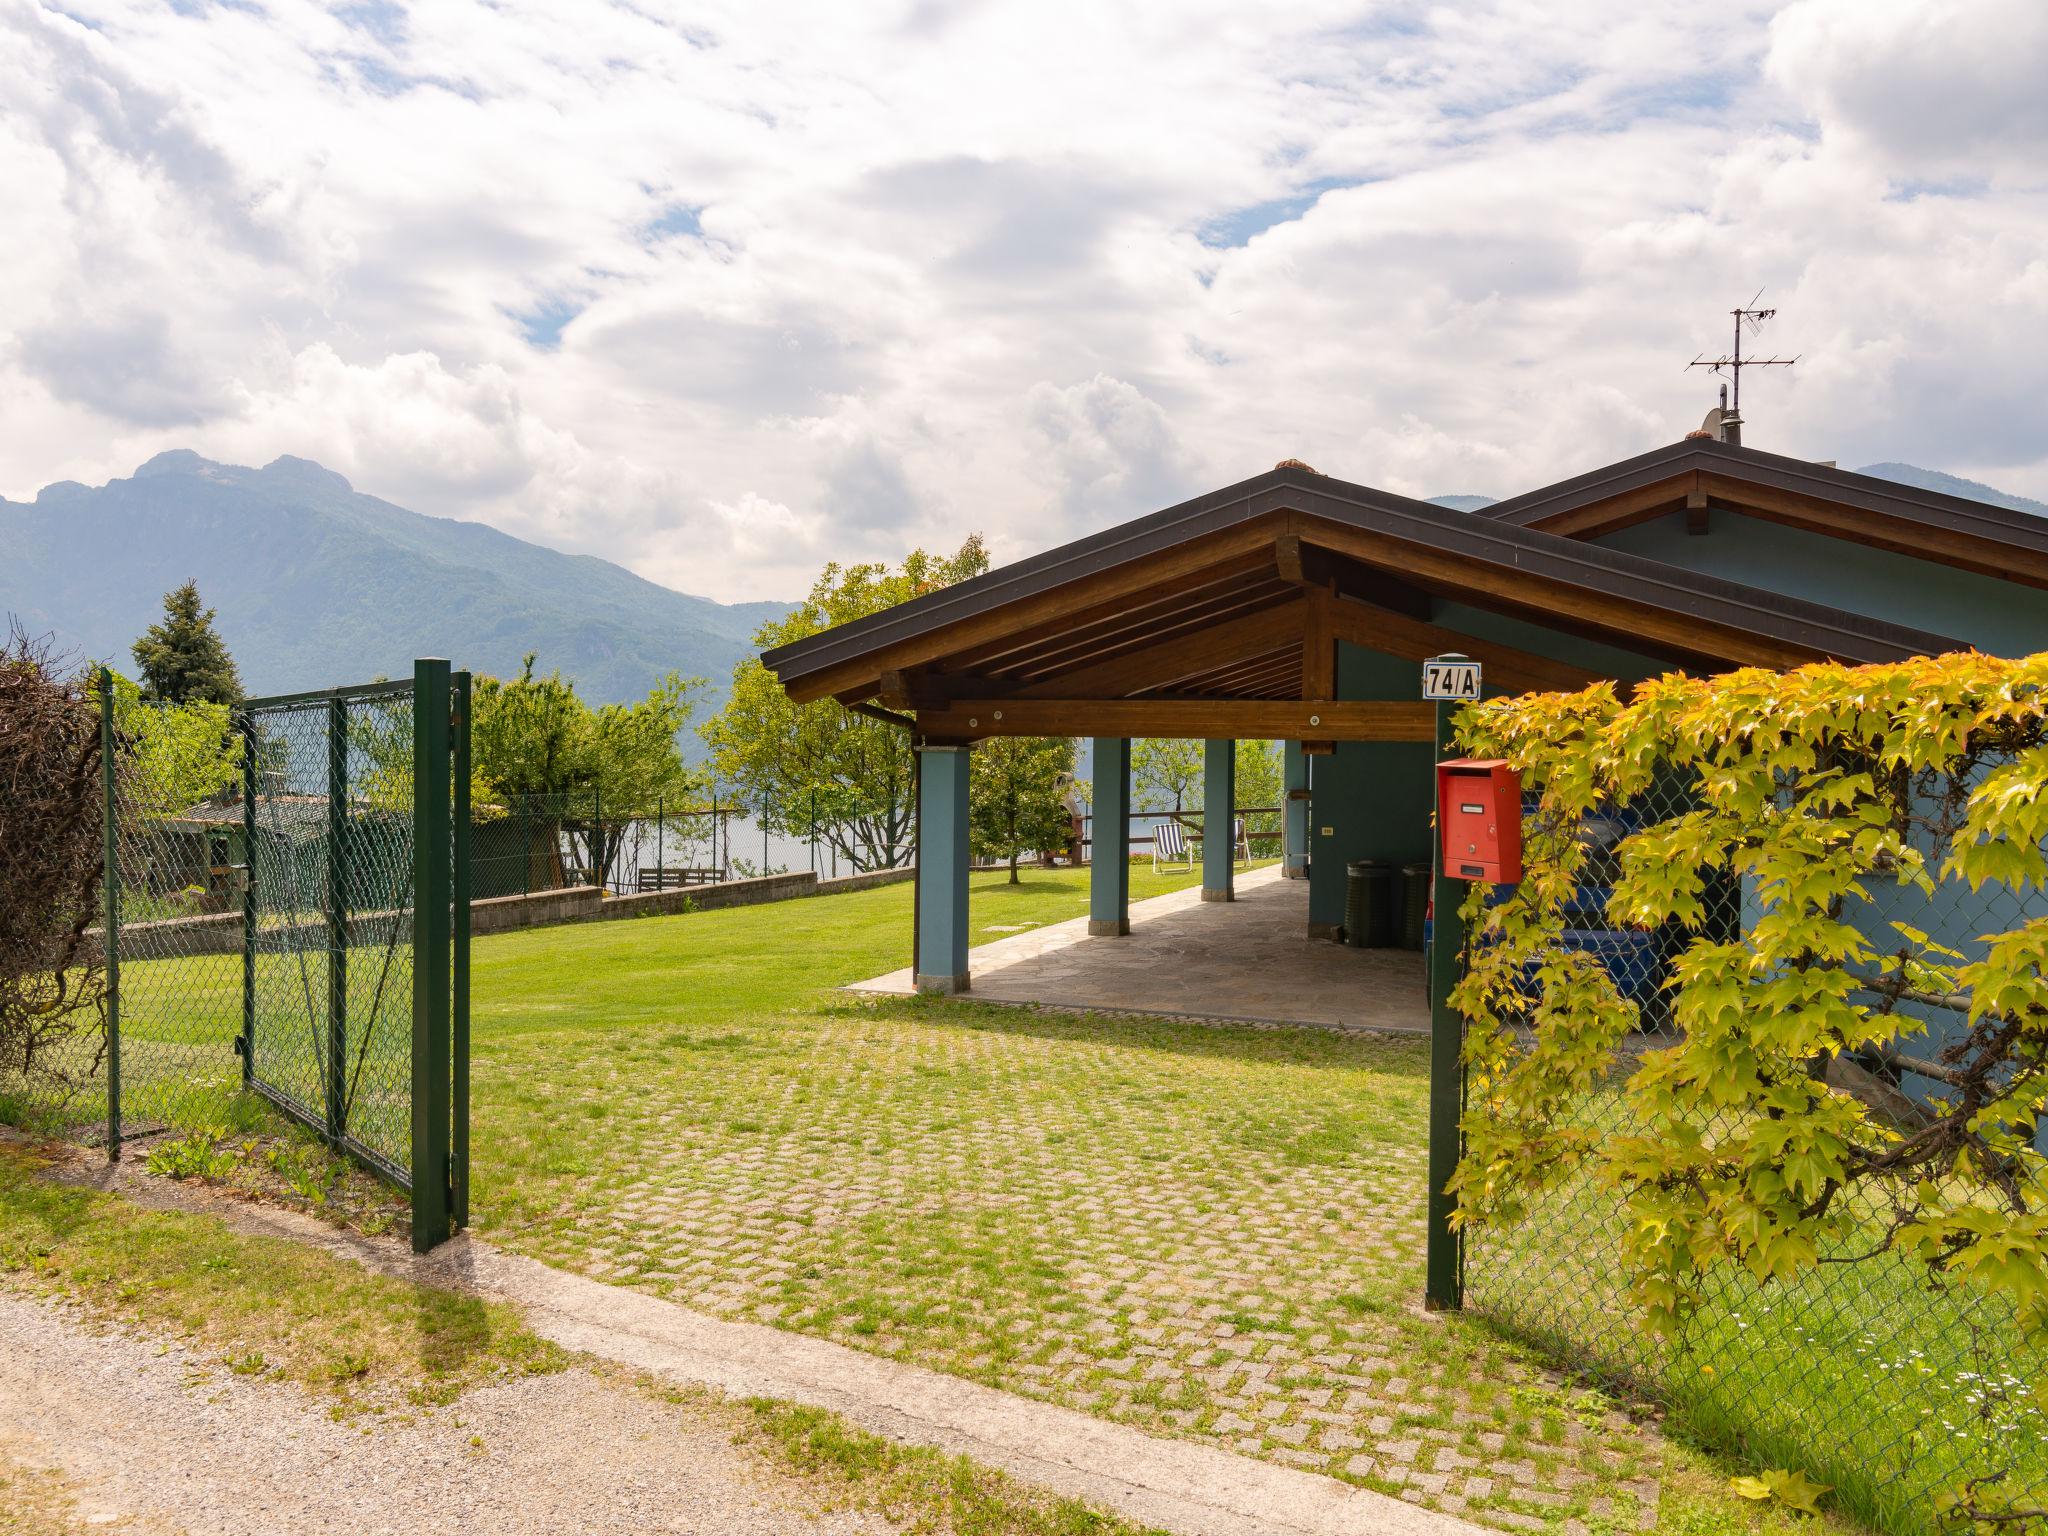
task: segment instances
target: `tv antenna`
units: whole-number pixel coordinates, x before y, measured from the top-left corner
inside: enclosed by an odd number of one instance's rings
[[[1733,346],[1731,352],[1710,360],[1701,353],[1687,368],[1704,368],[1717,373],[1727,369],[1733,380],[1733,418],[1740,423],[1740,388],[1741,372],[1744,368],[1762,366],[1792,366],[1799,357],[1744,357],[1741,348],[1746,327],[1751,335],[1760,333],[1763,322],[1775,316],[1775,308],[1756,308],[1763,290],[1759,289],[1748,305],[1733,310]]]

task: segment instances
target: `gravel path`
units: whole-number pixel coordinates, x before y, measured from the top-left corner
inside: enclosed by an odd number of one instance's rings
[[[820,1536],[881,1536],[898,1528],[871,1516],[827,1511],[809,1487],[763,1466],[732,1444],[729,1429],[704,1416],[614,1387],[579,1369],[479,1389],[407,1426],[387,1419],[338,1422],[295,1386],[234,1376],[211,1361],[126,1333],[88,1330],[59,1305],[0,1291],[0,1453],[19,1465],[58,1470],[68,1481],[83,1523],[194,1536],[356,1536],[621,1531],[749,1536],[802,1531]]]

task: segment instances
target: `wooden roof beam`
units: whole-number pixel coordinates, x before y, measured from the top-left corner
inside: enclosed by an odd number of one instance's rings
[[[1469,593],[1493,605],[1509,605],[1553,627],[1596,635],[1624,647],[1649,648],[1719,665],[1756,665],[1785,670],[1817,659],[1816,651],[1796,643],[1714,623],[1585,588],[1564,587],[1553,580],[1511,567],[1483,565],[1434,547],[1390,538],[1372,531],[1323,526],[1316,537],[1368,561],[1391,561],[1438,589]]]
[[[940,628],[907,634],[901,639],[785,684],[792,702],[804,703],[866,686],[870,693],[882,672],[912,668],[993,644],[1014,649],[1013,636],[1043,636],[1045,626],[1075,627],[1079,623],[1112,616],[1136,594],[1172,589],[1175,585],[1215,580],[1230,570],[1249,571],[1270,568],[1275,530],[1290,514],[1276,513],[1229,526],[1185,545],[1124,562],[968,616]]]
[[[1419,701],[1258,700],[1202,697],[1128,699],[1021,699],[963,700],[942,711],[919,712],[918,731],[934,740],[967,741],[995,736],[1097,736],[1188,739],[1257,739],[1434,743],[1435,706]]]
[[[1296,584],[1362,600],[1427,621],[1433,614],[1431,595],[1387,571],[1364,564],[1294,534],[1284,534],[1275,542],[1276,565],[1281,578]]]
[[[1334,637],[1361,647],[1417,662],[1436,655],[1461,653],[1482,662],[1486,684],[1513,692],[1578,691],[1601,679],[1594,671],[1344,598],[1331,602],[1330,625]]]
[[[1170,636],[1140,649],[1088,665],[1048,675],[1019,690],[1019,697],[1114,697],[1162,687],[1194,677],[1250,655],[1271,651],[1280,643],[1297,641],[1302,629],[1306,604],[1299,600]]]
[[[1684,506],[1699,477],[1696,471],[1687,472],[1531,521],[1527,526],[1564,537],[1590,539],[1642,522]]]

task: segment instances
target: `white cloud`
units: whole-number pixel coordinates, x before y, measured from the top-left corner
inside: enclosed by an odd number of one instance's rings
[[[621,560],[651,577],[722,597],[796,594],[825,558],[885,558],[982,528],[1005,559],[1296,457],[1404,493],[1509,492],[1671,439],[1699,420],[1712,385],[1680,364],[1720,344],[1723,312],[1764,284],[1782,313],[1767,341],[1804,359],[1746,395],[1753,442],[1850,462],[1902,457],[2048,495],[2037,338],[2048,321],[2047,14],[2034,0],[1736,0],[1731,5],[1323,0],[1257,14],[1221,0],[1140,4],[699,5],[689,13],[597,1],[517,10],[466,0],[364,6],[166,7],[149,0],[0,1],[0,493],[18,497],[57,477],[99,481],[170,445],[251,463],[297,452],[392,500]]]

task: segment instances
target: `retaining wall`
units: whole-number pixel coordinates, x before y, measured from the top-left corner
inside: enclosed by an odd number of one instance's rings
[[[471,932],[478,935],[581,922],[618,920],[759,904],[812,896],[840,894],[914,879],[911,869],[895,869],[821,880],[808,871],[625,896],[609,896],[595,887],[582,887],[477,900],[471,903]],[[133,960],[239,953],[242,941],[242,913],[236,911],[123,925],[123,958]],[[350,917],[351,934],[366,938],[365,928],[375,928],[378,942],[384,937],[379,919],[388,914],[362,913]],[[291,936],[289,929],[265,929],[261,939],[265,949],[282,948]],[[98,960],[99,929],[89,930],[81,964]],[[325,943],[325,923],[307,925],[308,943]]]

